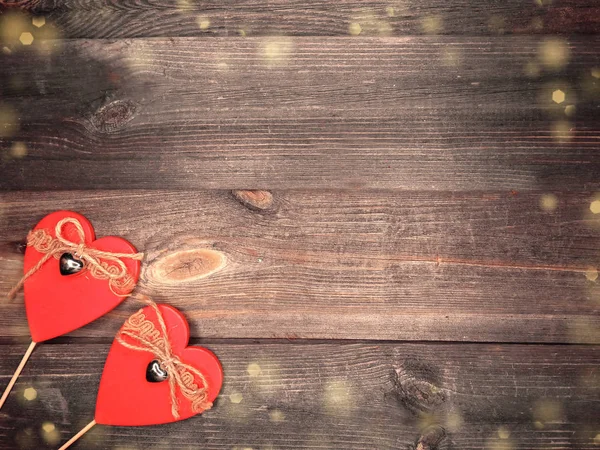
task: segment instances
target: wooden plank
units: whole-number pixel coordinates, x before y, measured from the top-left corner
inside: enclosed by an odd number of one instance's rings
[[[543,193],[426,193],[379,191],[305,191],[270,192],[176,191],[128,191],[29,193],[2,194],[0,208],[0,292],[7,292],[21,275],[23,242],[28,230],[44,215],[55,209],[75,209],[92,219],[98,235],[121,234],[146,253],[140,289],[187,312],[194,336],[225,338],[304,338],[450,340],[520,342],[600,342],[598,265],[600,220],[590,209],[595,193],[561,193],[546,198]],[[76,335],[111,337],[138,304],[130,300],[108,316],[78,331]],[[28,336],[21,296],[4,304],[0,325],[5,336]]]
[[[312,38],[279,40],[228,38],[205,40],[187,38],[57,42],[50,57],[20,50],[2,57],[7,61],[0,72],[3,103],[12,109],[20,130],[0,139],[2,151],[0,189],[230,188],[392,188],[412,190],[533,190],[558,186],[571,190],[600,189],[597,148],[600,132],[597,114],[598,85],[592,69],[600,66],[599,37],[571,38],[568,43],[534,37],[417,37],[409,38]],[[558,62],[561,67],[540,66],[541,77],[532,79],[523,73],[543,59],[550,65]],[[564,92],[566,99],[559,104],[551,99],[555,91]],[[566,105],[575,105],[575,116],[565,116]]]
[[[118,38],[180,36],[235,36],[241,34],[251,36],[277,35],[300,36],[370,35],[445,34],[466,35],[554,33],[600,33],[600,9],[594,0],[563,0],[531,2],[516,0],[484,0],[474,4],[466,0],[447,2],[439,0],[420,2],[416,0],[396,1],[365,0],[337,1],[314,0],[310,1],[265,0],[221,1],[176,1],[172,0],[144,1],[122,1],[117,4],[108,0],[28,0],[15,2],[15,6],[36,15],[43,15],[47,21],[61,30],[61,35],[68,38]]]
[[[210,343],[205,345],[217,353],[224,365],[225,385],[215,407],[201,416],[167,426],[135,428],[97,427],[85,436],[78,448],[139,448],[174,449],[201,448],[220,449],[243,448],[311,449],[334,448],[363,449],[405,449],[421,440],[429,441],[429,448],[597,449],[597,419],[600,415],[600,396],[598,375],[600,348],[583,346],[392,344],[352,344]],[[16,442],[29,442],[31,448],[42,448],[44,438],[63,442],[92,418],[98,383],[109,344],[85,344],[76,339],[67,344],[41,345],[36,351],[1,413],[0,449],[14,449]],[[0,345],[0,371],[3,384],[21,356],[23,345]],[[36,393],[35,400],[25,401],[24,390],[33,387]],[[46,421],[54,424],[56,431],[44,432],[41,427]],[[436,429],[440,442],[435,446]]]

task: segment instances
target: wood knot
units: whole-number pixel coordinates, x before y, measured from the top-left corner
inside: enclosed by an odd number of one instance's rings
[[[99,108],[92,116],[90,120],[93,126],[98,130],[104,133],[111,133],[116,131],[124,126],[133,119],[136,110],[136,106],[133,102],[125,100],[115,100]]]
[[[164,283],[174,283],[187,282],[203,278],[221,269],[225,266],[226,260],[225,256],[220,252],[208,249],[193,249],[179,251],[166,255],[153,264],[150,270],[156,281]]]
[[[269,209],[273,204],[273,197],[271,193],[267,191],[259,190],[234,190],[233,194],[237,200],[247,207],[254,210],[263,211]]]
[[[436,425],[432,425],[423,430],[423,431],[413,447],[416,450],[447,450],[449,447],[446,431],[443,427]]]
[[[412,358],[408,358],[400,367],[395,370],[395,386],[399,400],[413,413],[427,412],[431,412],[439,408],[446,401],[446,396],[441,387],[441,377],[429,365]]]

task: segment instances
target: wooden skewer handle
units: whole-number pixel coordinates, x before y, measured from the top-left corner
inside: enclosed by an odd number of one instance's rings
[[[30,356],[36,345],[36,342],[32,341],[29,346],[20,363],[13,375],[2,396],[0,399],[0,411],[4,404],[16,381]]]
[[[82,429],[67,442],[62,446],[61,446],[59,450],[64,450],[68,448],[69,447],[80,438],[87,432],[96,424],[95,420],[92,420],[91,422]]]

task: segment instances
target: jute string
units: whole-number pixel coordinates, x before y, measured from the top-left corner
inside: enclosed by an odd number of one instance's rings
[[[161,366],[168,374],[171,402],[171,411],[174,418],[179,419],[179,406],[177,398],[177,389],[191,402],[191,408],[193,412],[198,413],[211,408],[212,404],[208,399],[208,383],[203,374],[196,368],[183,362],[173,353],[169,339],[165,322],[161,312],[156,304],[146,296],[139,295],[135,297],[144,301],[151,306],[156,315],[160,330],[156,328],[153,322],[147,320],[142,309],[129,318],[117,335],[116,339],[122,345],[133,350],[152,353],[158,361]],[[126,341],[123,337],[131,338],[136,344]],[[201,381],[202,386],[198,386],[195,381],[195,377]]]
[[[55,237],[53,237],[44,229],[33,230],[29,232],[26,244],[44,255],[21,279],[13,289],[9,292],[8,297],[12,299],[21,288],[26,280],[37,271],[52,257],[58,259],[65,253],[69,252],[83,261],[85,267],[94,278],[108,280],[111,291],[117,295],[127,295],[135,286],[135,281],[128,271],[122,257],[141,261],[144,253],[113,253],[92,248],[85,245],[85,234],[81,224],[76,218],[65,218],[58,222],[55,228]],[[79,242],[70,241],[63,234],[63,227],[68,224],[72,224],[75,228],[79,238]]]

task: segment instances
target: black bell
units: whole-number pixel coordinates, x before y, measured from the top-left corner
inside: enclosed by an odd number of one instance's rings
[[[167,380],[168,376],[168,372],[164,371],[158,360],[153,360],[148,364],[146,372],[146,380],[149,382],[161,382]]]
[[[75,274],[79,272],[83,269],[84,265],[83,261],[77,259],[70,253],[64,253],[61,257],[59,262],[61,275],[71,275]]]

